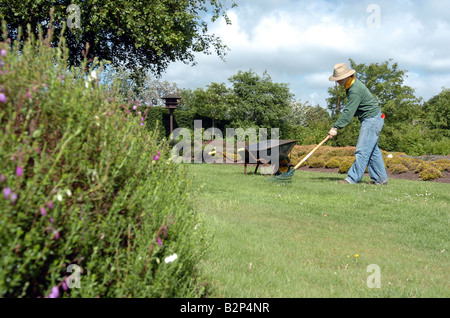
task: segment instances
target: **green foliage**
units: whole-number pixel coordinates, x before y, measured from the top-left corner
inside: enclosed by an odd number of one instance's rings
[[[9,36],[13,40],[17,39],[17,27],[25,28],[28,23],[37,37],[37,24],[50,25],[49,11],[53,7],[54,25],[56,34],[60,34],[68,20],[75,22],[74,16],[78,13],[67,9],[70,4],[78,5],[80,28],[72,27],[66,30],[65,35],[70,55],[69,61],[73,65],[81,65],[83,58],[81,52],[85,47],[85,43],[89,43],[89,53],[88,58],[96,57],[112,61],[114,65],[124,64],[128,69],[149,69],[156,73],[160,73],[166,69],[169,63],[175,61],[194,62],[194,54],[199,52],[211,54],[211,49],[222,58],[228,49],[217,36],[208,34],[208,23],[207,16],[213,22],[222,16],[229,25],[231,23],[226,14],[227,9],[220,0],[207,0],[193,1],[189,0],[171,1],[163,0],[141,1],[118,0],[113,2],[104,0],[89,1],[73,0],[58,1],[56,5],[53,1],[15,0],[10,0],[7,5],[0,5],[0,19],[8,20]]]
[[[443,88],[441,93],[433,97],[427,102],[425,103],[423,108],[424,110],[426,121],[427,126],[431,129],[435,129],[440,130],[441,133],[445,134],[445,136],[450,137],[449,130],[450,132],[450,89]]]
[[[206,245],[201,216],[193,210],[191,181],[185,168],[169,161],[168,144],[159,141],[157,131],[148,131],[143,122],[149,108],[130,103],[123,103],[117,98],[116,91],[98,84],[103,67],[102,63],[94,62],[95,69],[86,67],[86,59],[80,67],[69,67],[67,50],[61,40],[56,48],[50,46],[51,32],[49,37],[37,40],[32,37],[25,38],[23,48],[18,40],[11,45],[1,41],[3,67],[0,79],[0,134],[1,152],[0,184],[3,193],[0,202],[0,296],[5,297],[56,297],[55,290],[63,297],[195,297],[203,292],[198,285],[196,268]],[[80,270],[80,288],[66,289],[75,280],[67,269],[70,264],[77,265]]]
[[[288,85],[284,83],[274,83],[268,73],[264,72],[262,77],[251,70],[246,72],[240,71],[229,79],[232,85],[232,91],[235,97],[235,103],[230,110],[230,116],[233,121],[232,125],[239,127],[235,124],[241,124],[245,122],[250,122],[259,127],[280,127],[286,120],[290,114],[290,102],[293,96],[289,89]]]

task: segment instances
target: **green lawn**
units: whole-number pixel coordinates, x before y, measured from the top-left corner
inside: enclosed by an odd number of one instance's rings
[[[286,185],[268,182],[268,177],[254,174],[244,175],[242,166],[231,165],[191,164],[189,168],[198,191],[195,207],[205,215],[205,225],[212,235],[209,253],[200,266],[201,271],[209,285],[209,297],[274,297],[449,297],[449,242],[450,188],[449,184],[391,179],[388,186],[377,186],[365,184],[349,185],[336,183],[346,175],[304,171],[296,171],[291,183]],[[373,279],[378,272],[368,271],[368,265],[377,264],[379,271],[378,280]],[[379,287],[372,285],[379,282]]]

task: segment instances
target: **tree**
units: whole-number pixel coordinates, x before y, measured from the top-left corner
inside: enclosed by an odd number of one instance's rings
[[[250,123],[259,127],[270,127],[279,128],[287,122],[290,114],[290,103],[294,97],[286,83],[274,83],[266,70],[261,77],[251,70],[246,72],[240,71],[235,75],[229,78],[232,85],[232,89],[235,99],[235,103],[230,111],[231,117],[235,123]]]
[[[195,62],[194,53],[200,52],[212,55],[211,47],[222,59],[228,49],[217,36],[208,34],[208,22],[203,18],[209,15],[212,23],[222,16],[230,24],[225,7],[220,0],[161,0],[141,1],[119,0],[112,1],[106,0],[70,0],[48,1],[22,0],[4,0],[0,6],[0,19],[6,20],[10,39],[15,40],[18,36],[18,27],[27,30],[27,24],[31,25],[31,31],[38,37],[38,25],[50,26],[50,9],[54,7],[53,20],[54,34],[59,35],[68,20],[72,26],[66,29],[64,34],[70,54],[69,63],[79,66],[84,57],[82,52],[89,42],[88,58],[98,57],[133,70],[147,69],[156,74],[163,72],[172,61]],[[77,23],[72,23],[79,17],[79,29]]]
[[[232,102],[233,97],[230,91],[224,83],[216,83],[214,82],[208,85],[206,91],[201,88],[197,88],[194,92],[194,97],[191,103],[191,107],[195,109],[195,113],[198,115],[211,118],[213,127],[215,127],[215,120],[221,120],[226,119],[229,108]]]
[[[160,81],[151,76],[149,73],[137,71],[140,74],[135,74],[130,70],[120,66],[112,66],[105,71],[102,77],[102,82],[112,87],[114,83],[119,89],[119,96],[123,98],[123,102],[134,101],[141,103],[142,105],[153,106],[165,106],[164,101],[160,98],[172,92],[180,93],[176,83],[170,83],[167,81]]]
[[[441,93],[433,97],[424,104],[423,110],[426,115],[425,120],[426,125],[431,129],[439,129],[443,130],[446,135],[450,137],[449,130],[450,132],[450,89],[443,88]]]
[[[307,100],[304,104],[299,100],[290,103],[292,113],[290,117],[290,125],[300,125],[306,127],[314,125],[319,122],[328,121],[330,118],[330,116],[326,109],[323,108],[318,105],[314,107],[310,105]]]

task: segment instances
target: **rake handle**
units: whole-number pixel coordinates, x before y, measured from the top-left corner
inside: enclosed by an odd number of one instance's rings
[[[313,153],[327,141],[331,138],[330,137],[328,134],[327,137],[319,144],[307,155],[294,167],[295,170],[299,168]]]

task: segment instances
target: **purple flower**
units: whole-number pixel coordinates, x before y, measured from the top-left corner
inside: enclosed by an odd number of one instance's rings
[[[133,107],[133,110],[136,110],[137,108],[137,106],[135,104]]]
[[[54,221],[54,220],[51,216],[50,221],[52,224]]]
[[[5,199],[9,199],[7,198],[11,195],[12,191],[11,189],[7,187],[8,188],[5,188],[4,187],[3,192]]]
[[[0,180],[2,183],[6,181],[6,178],[4,174],[1,174],[0,176]]]
[[[159,156],[157,155],[156,154],[153,158],[154,162],[155,161],[159,160]]]
[[[47,204],[48,207],[51,211],[53,208],[53,202],[51,201],[50,200]]]
[[[47,214],[46,209],[43,207],[40,208],[40,213],[44,216],[48,215]]]
[[[4,93],[0,93],[0,101],[1,103],[5,103],[6,101],[6,97]]]
[[[62,283],[62,287],[64,291],[67,291],[68,289],[68,287],[66,282],[65,279]]]
[[[158,150],[157,155],[160,156],[161,154],[160,150],[159,152]]]
[[[158,241],[158,245],[161,246],[162,244],[162,242],[160,238],[158,236],[158,240],[156,241]]]
[[[19,178],[20,177],[23,175],[23,170],[21,166],[18,166],[16,169],[16,174]]]
[[[27,88],[27,94],[26,92],[27,97],[31,99],[32,97],[32,96],[29,90]]]
[[[141,122],[140,125],[143,126],[144,126],[144,123]]]
[[[54,231],[54,237],[57,241],[59,238],[59,232],[58,231]]]
[[[4,57],[8,54],[7,53],[6,49],[2,49],[1,52],[1,56]]]
[[[10,197],[10,199],[11,203],[12,203],[14,204],[17,200],[17,195],[16,193],[12,193]]]
[[[52,291],[48,297],[51,298],[57,298],[59,295],[59,288],[56,286],[55,285],[52,289]]]

